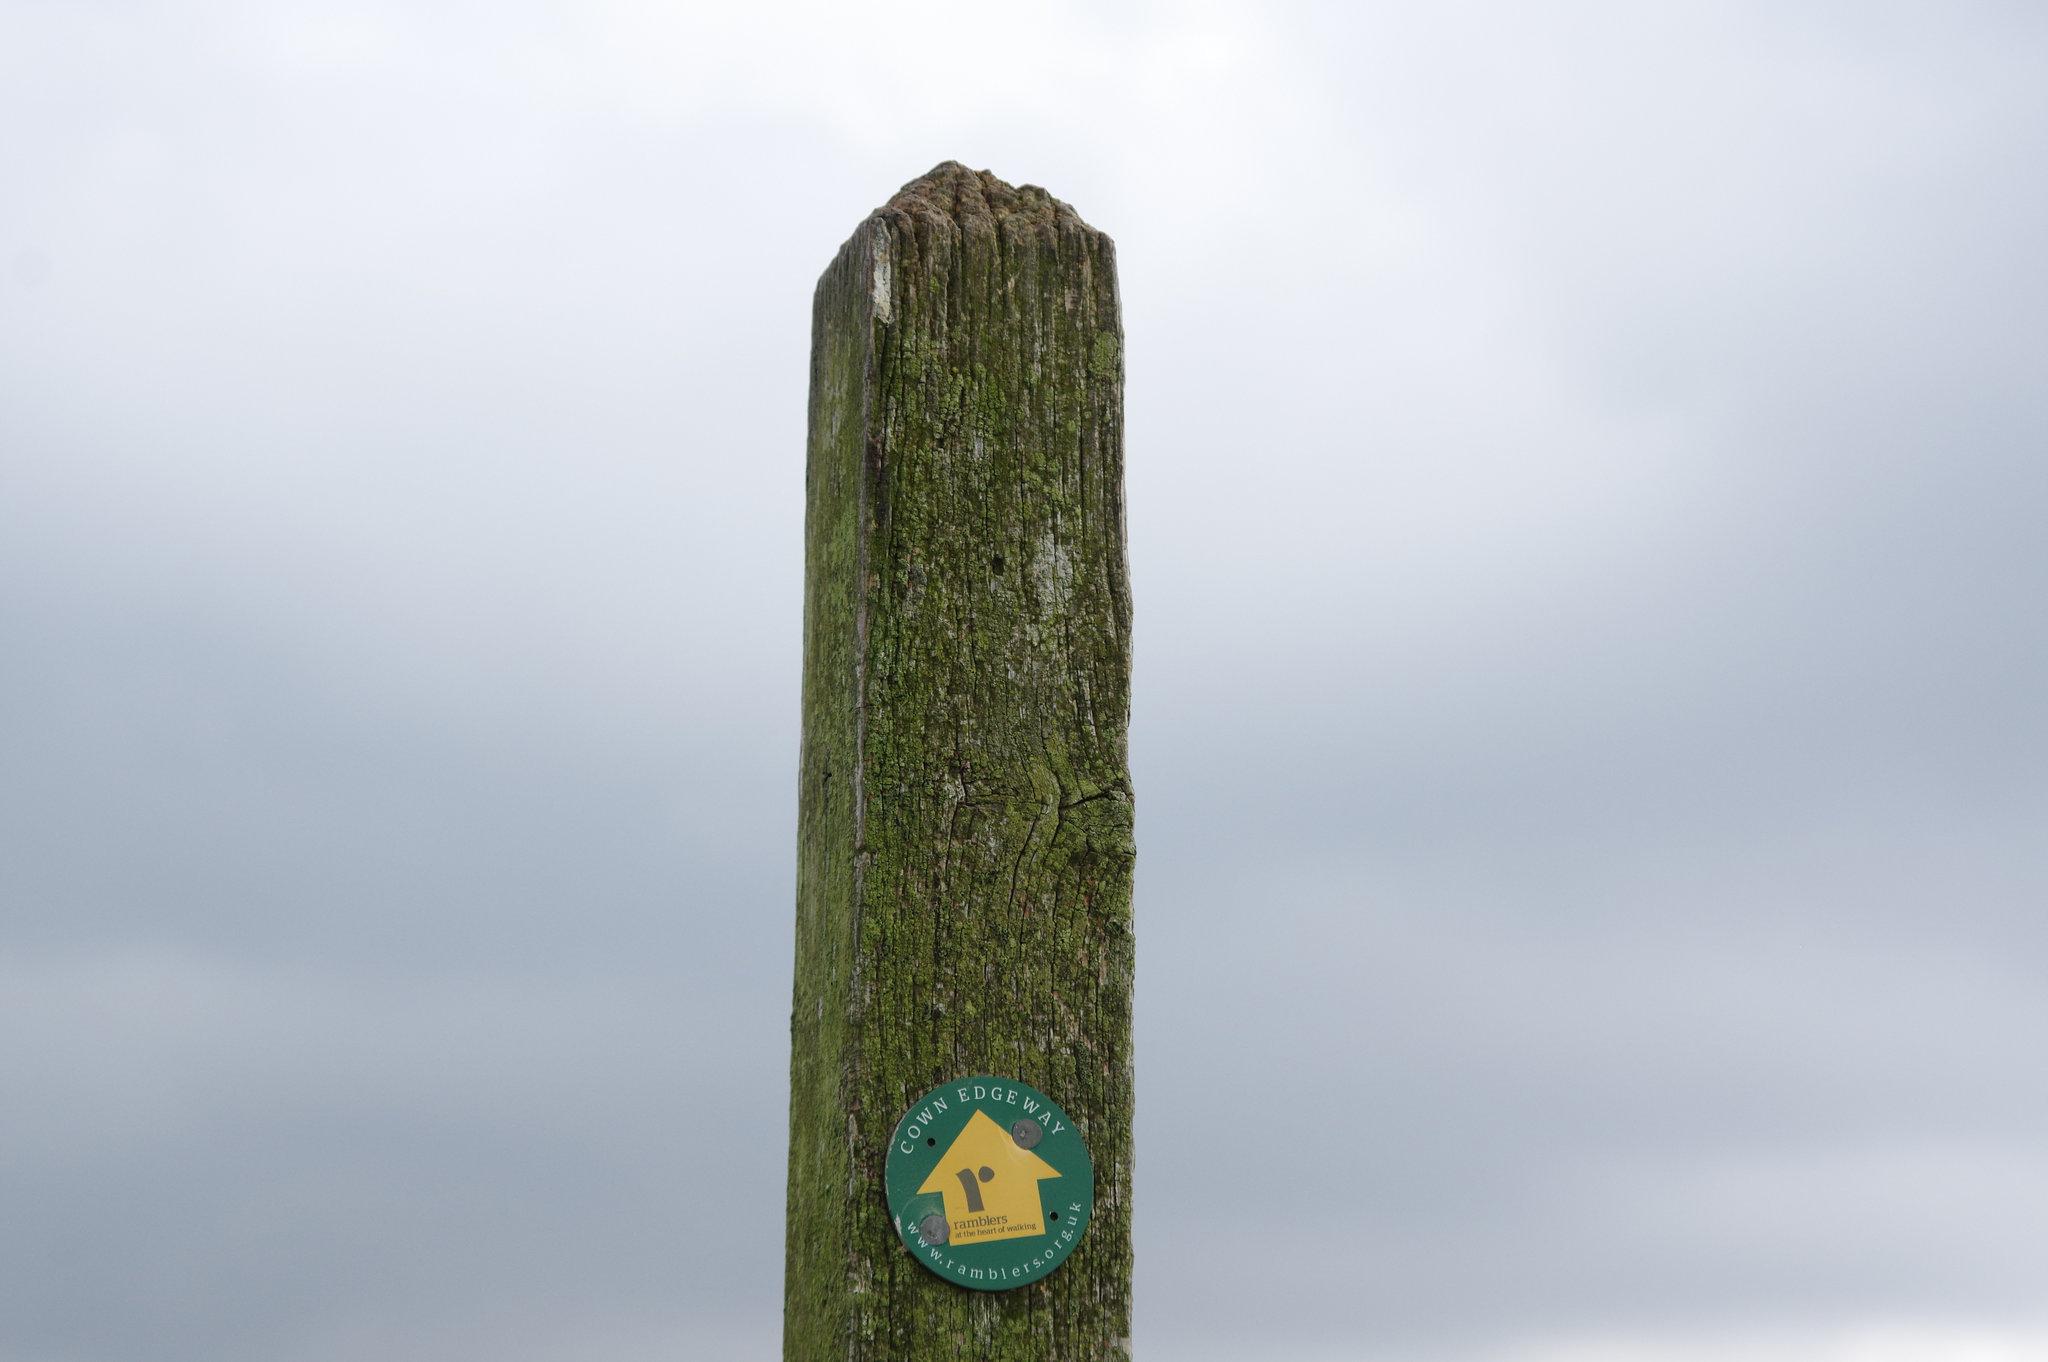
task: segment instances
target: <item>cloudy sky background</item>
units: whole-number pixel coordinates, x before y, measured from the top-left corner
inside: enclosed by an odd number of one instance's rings
[[[943,5],[0,1],[0,1362],[623,1362],[778,1355],[805,381],[810,287],[842,238],[899,184],[947,157],[1049,188],[1119,240],[1127,321],[1140,855],[1139,1357],[1146,1362],[2030,1362],[2048,1357],[2048,613],[2047,10],[1982,0]]]

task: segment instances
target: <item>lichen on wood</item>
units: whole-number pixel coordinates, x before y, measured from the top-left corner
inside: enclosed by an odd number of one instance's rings
[[[908,185],[857,229],[820,280],[815,297],[808,449],[803,704],[784,1348],[786,1362],[1127,1359],[1130,1299],[1132,802],[1126,755],[1131,619],[1122,504],[1122,342],[1112,242],[1047,193],[948,162]],[[940,1082],[981,1072],[1015,1077],[1049,1094],[1071,1114],[1094,1158],[1097,1202],[1087,1235],[1058,1272],[1011,1292],[973,1292],[940,1280],[913,1260],[892,1229],[882,1186],[888,1134],[911,1101]]]

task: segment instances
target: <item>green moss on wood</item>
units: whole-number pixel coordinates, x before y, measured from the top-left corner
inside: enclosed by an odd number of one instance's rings
[[[815,297],[807,493],[805,641],[785,1332],[787,1362],[1122,1359],[1129,1355],[1132,801],[1126,762],[1130,613],[1122,505],[1122,349],[1112,243],[1047,194],[948,162],[911,184],[859,227],[822,278]],[[1088,1235],[1058,1273],[1008,1293],[975,1293],[941,1281],[912,1260],[891,1229],[882,1186],[887,1134],[910,1101],[941,1081],[980,1072],[1014,1076],[1050,1094],[1073,1115],[1095,1159],[1098,1203]]]

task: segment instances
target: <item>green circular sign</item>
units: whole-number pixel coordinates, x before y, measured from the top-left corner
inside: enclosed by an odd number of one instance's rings
[[[904,1116],[893,1133],[886,1165],[886,1194],[897,1231],[917,1261],[947,1281],[975,1290],[1002,1291],[1042,1278],[1065,1261],[1090,1221],[1093,1202],[1092,1162],[1068,1115],[1042,1093],[1014,1080],[983,1075],[944,1084],[921,1097]]]

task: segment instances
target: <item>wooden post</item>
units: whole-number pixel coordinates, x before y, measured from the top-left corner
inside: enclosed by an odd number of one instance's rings
[[[808,447],[804,671],[784,1355],[787,1362],[942,1362],[1128,1358],[1130,1277],[1132,804],[1126,756],[1131,627],[1122,494],[1122,342],[1112,242],[1046,193],[947,162],[910,184],[854,231],[815,290]],[[1095,1161],[1094,1218],[1069,1259],[1048,1277],[1006,1292],[969,1291],[925,1271],[896,1236],[882,1189],[887,1141],[911,1102],[939,1083],[978,1073],[1011,1077],[1044,1091],[1068,1111]]]

